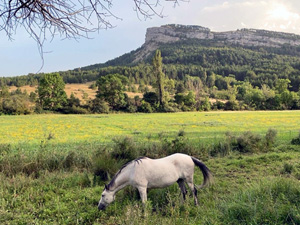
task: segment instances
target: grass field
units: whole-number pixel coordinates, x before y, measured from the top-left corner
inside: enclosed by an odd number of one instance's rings
[[[273,128],[277,130],[279,139],[284,140],[288,140],[297,135],[300,129],[300,111],[283,111],[265,112],[261,112],[195,112],[164,114],[160,113],[154,114],[121,114],[87,115],[57,115],[51,114],[47,115],[13,116],[4,116],[0,117],[0,143],[17,144],[21,143],[38,144],[48,136],[52,134],[54,143],[77,143],[89,141],[106,142],[110,142],[113,137],[126,135],[135,137],[138,141],[145,141],[149,139],[156,139],[162,135],[172,137],[182,129],[191,140],[200,140],[204,142],[211,142],[212,140],[222,138],[225,132],[229,131],[237,134],[248,130],[255,133],[264,134],[269,128]]]
[[[198,112],[163,114],[119,114],[97,115],[54,115],[0,116],[0,224],[300,224],[300,145],[291,145],[291,140],[299,135],[300,125],[300,111],[275,111],[273,112]],[[108,169],[119,168],[126,160],[114,161],[106,154],[117,151],[137,151],[160,156],[167,154],[172,150],[189,151],[204,162],[213,171],[215,183],[211,187],[200,190],[198,198],[201,206],[195,207],[191,196],[183,204],[177,184],[165,189],[150,190],[148,194],[149,203],[143,208],[135,190],[128,188],[117,194],[116,201],[108,207],[106,211],[98,211],[97,206],[105,182],[95,177],[95,168],[102,166]],[[210,154],[211,149],[218,152],[222,148],[228,148],[224,133],[229,132],[248,144],[249,137],[239,136],[249,130],[256,135],[260,135],[259,145],[249,142],[250,146],[258,147],[256,151],[230,151],[225,154]],[[270,127],[278,132],[275,141],[270,145],[265,145],[264,138]],[[200,171],[196,169],[195,179],[197,185],[203,181]],[[119,137],[129,137],[129,141],[121,138]],[[206,154],[200,152],[206,150]]]

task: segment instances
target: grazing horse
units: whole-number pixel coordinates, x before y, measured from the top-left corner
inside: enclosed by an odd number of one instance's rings
[[[108,185],[105,185],[105,187],[98,205],[98,209],[102,210],[115,199],[115,194],[126,186],[130,185],[138,189],[141,199],[144,204],[147,199],[147,188],[160,188],[167,187],[177,182],[181,190],[184,200],[187,193],[185,181],[193,194],[195,204],[198,205],[197,194],[197,190],[194,185],[193,181],[194,169],[195,165],[201,169],[204,179],[203,184],[199,187],[201,188],[209,184],[212,179],[212,175],[209,169],[202,162],[195,158],[184,154],[177,153],[166,157],[157,159],[152,159],[145,157],[141,157],[126,164],[117,172]]]

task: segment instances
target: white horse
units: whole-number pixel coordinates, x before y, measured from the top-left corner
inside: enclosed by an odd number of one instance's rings
[[[209,169],[202,162],[195,158],[184,154],[177,153],[166,157],[158,159],[152,159],[145,157],[141,157],[126,164],[119,170],[108,185],[105,185],[105,187],[98,205],[98,209],[102,210],[112,202],[115,200],[115,194],[126,186],[130,185],[138,189],[141,199],[144,204],[147,199],[147,188],[161,188],[169,186],[176,182],[177,182],[181,190],[184,200],[187,193],[185,181],[193,194],[195,204],[198,205],[197,194],[197,190],[194,185],[193,181],[194,169],[195,165],[201,169],[204,179],[203,184],[199,187],[201,188],[210,183],[212,179],[212,175]]]

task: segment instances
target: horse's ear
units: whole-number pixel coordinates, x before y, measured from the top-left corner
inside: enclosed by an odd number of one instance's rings
[[[105,190],[108,190],[108,187],[105,183]]]

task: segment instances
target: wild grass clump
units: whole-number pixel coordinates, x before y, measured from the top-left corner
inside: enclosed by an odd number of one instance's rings
[[[231,144],[234,146],[233,147],[233,150],[242,153],[252,153],[259,152],[261,149],[261,144],[262,138],[260,135],[252,133],[253,132],[248,131],[241,134],[241,135],[236,138],[236,142]]]
[[[285,163],[283,166],[283,167],[281,171],[282,174],[291,174],[293,172],[294,168],[294,166],[293,165],[289,163]]]
[[[170,155],[176,153],[181,153],[195,156],[197,154],[196,151],[195,147],[189,140],[186,136],[186,135],[185,131],[181,130],[180,130],[175,138],[170,140],[166,138],[162,140],[161,139],[162,147],[163,156],[165,156]]]
[[[266,180],[236,194],[227,201],[222,204],[221,209],[223,213],[221,220],[226,224],[300,224],[300,214],[299,210],[300,206],[300,185],[294,180],[278,178],[266,181]]]
[[[51,153],[40,150],[37,154],[33,155],[25,154],[17,154],[13,153],[7,154],[0,158],[0,172],[2,172],[7,176],[13,176],[19,173],[26,174],[28,176],[33,175],[34,177],[38,177],[40,172],[46,170],[52,172],[58,170],[63,170],[84,169],[90,169],[92,164],[90,158],[86,155],[71,151],[67,153],[61,153],[55,152]]]
[[[238,136],[235,135],[230,132],[226,132],[224,140],[220,141],[217,143],[212,145],[210,152],[210,156],[219,156],[223,157],[230,154],[232,152],[247,153],[251,153],[266,152],[272,149],[276,141],[277,131],[274,129],[269,129],[266,133],[265,137],[263,137],[250,131],[244,132]]]
[[[300,130],[299,133],[298,137],[293,138],[291,142],[292,145],[300,145]]]
[[[129,161],[134,159],[138,157],[139,155],[139,151],[133,139],[133,138],[126,136],[124,137],[117,137],[113,139],[114,144],[113,148],[111,152],[111,156],[115,159],[120,160],[124,160]]]
[[[276,141],[277,133],[278,133],[276,129],[270,128],[269,128],[265,136],[265,144],[267,148],[272,148],[274,145]]]
[[[96,155],[93,161],[93,167],[92,171],[94,176],[94,184],[98,184],[102,182],[100,181],[107,181],[112,178],[115,173],[117,172],[121,165],[120,164],[116,159],[112,158],[110,154],[106,152],[102,152],[101,154],[96,154]]]
[[[219,156],[222,157],[229,155],[232,151],[232,147],[231,142],[225,139],[226,140],[220,141],[216,144],[212,145],[210,152],[210,155],[213,157]]]

